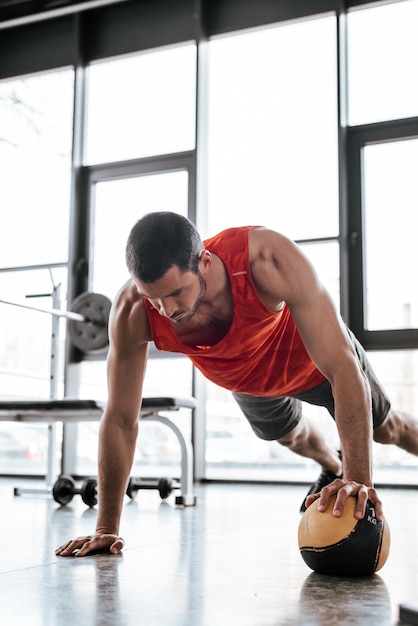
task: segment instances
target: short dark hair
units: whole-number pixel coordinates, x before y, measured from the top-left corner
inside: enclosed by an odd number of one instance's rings
[[[137,221],[129,235],[126,248],[126,263],[130,272],[144,283],[151,284],[158,280],[174,265],[179,267],[183,271],[192,271],[197,274],[200,255],[204,248],[200,235],[192,222],[179,214],[170,212],[154,212],[146,215]]]

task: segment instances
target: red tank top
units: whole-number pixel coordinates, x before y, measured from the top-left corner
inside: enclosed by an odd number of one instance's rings
[[[278,313],[270,311],[260,300],[251,277],[248,247],[248,233],[254,226],[228,229],[205,241],[205,247],[222,260],[228,273],[234,302],[234,313],[231,326],[226,336],[213,346],[200,347],[182,343],[175,333],[169,320],[163,316],[145,299],[146,308],[155,345],[162,351],[185,353],[206,378],[229,390],[257,396],[275,396],[292,395],[311,389],[325,380],[308,355],[287,306]]]

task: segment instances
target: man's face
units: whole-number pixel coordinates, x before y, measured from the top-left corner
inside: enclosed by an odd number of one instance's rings
[[[146,298],[159,313],[174,323],[186,323],[192,319],[204,298],[206,291],[206,282],[199,270],[197,274],[191,271],[182,272],[177,266],[172,266],[160,279],[151,284],[142,283],[138,278],[133,277],[139,293]]]

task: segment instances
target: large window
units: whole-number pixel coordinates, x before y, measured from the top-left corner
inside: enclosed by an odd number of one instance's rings
[[[90,65],[88,72],[87,141],[85,159],[86,164],[111,162],[194,149],[195,137],[195,91],[196,45],[186,45],[173,48],[147,52],[139,55]]]
[[[102,293],[112,299],[129,277],[125,263],[125,247],[130,230],[137,220],[148,212],[170,210],[186,216],[190,213],[193,200],[190,195],[193,160],[191,154],[195,144],[195,105],[196,45],[189,45],[148,52],[140,55],[92,65],[88,72],[87,148],[84,162],[91,164],[87,169],[90,243],[89,248],[90,266],[89,289]],[[133,472],[155,476],[163,472],[179,476],[180,447],[173,433],[161,424],[141,422]],[[188,359],[156,355],[152,348],[144,385],[144,396],[190,396],[192,392],[192,367]],[[97,468],[98,424],[80,424],[78,431],[77,473],[96,474]],[[81,364],[80,396],[105,399],[107,395],[105,363],[92,361]],[[179,411],[175,416],[182,428],[191,431],[190,411]]]
[[[183,215],[187,215],[188,205],[188,174],[186,170],[134,176],[96,182],[91,189],[92,214],[91,243],[92,258],[91,287],[95,292],[105,293],[111,300],[129,277],[125,264],[125,249],[127,237],[134,223],[146,213],[169,208]],[[180,461],[180,447],[174,434],[161,424],[141,422],[140,434],[138,438],[134,469],[137,473],[155,476],[164,468],[164,472],[173,471],[177,478]],[[151,396],[171,395],[178,396],[190,396],[192,392],[192,366],[186,358],[167,358],[150,359],[144,383],[144,395]],[[79,425],[77,472],[83,474],[95,474],[97,465],[98,423]],[[105,362],[86,362],[82,364],[80,393],[82,397],[106,400],[107,395]],[[176,415],[182,428],[190,428],[190,412],[183,410]],[[164,379],[164,388],[160,385]]]
[[[418,166],[418,94],[416,81],[410,78],[418,72],[417,44],[413,29],[418,16],[418,1],[407,0],[350,12],[347,19],[348,35],[348,153],[350,173],[349,188],[348,226],[350,237],[350,323],[367,348],[382,349],[386,346],[393,348],[418,348],[417,292],[412,269],[417,263],[415,239],[418,192],[415,173]]]
[[[61,297],[64,308],[66,294],[69,228],[70,188],[72,133],[73,70],[65,70],[28,76],[0,83],[0,167],[2,183],[0,187],[0,280],[2,299],[38,307],[51,308],[54,290],[61,284]],[[2,386],[1,395],[21,395],[24,388],[28,397],[49,395],[51,317],[1,304],[0,379]],[[20,374],[25,376],[26,384],[16,381],[16,386],[10,383]]]
[[[265,225],[299,241],[310,240],[303,247],[339,306],[338,125],[337,113],[338,109],[336,54],[336,17],[328,17],[287,24],[212,40],[209,45],[209,84],[208,231],[212,234],[230,226],[250,224]],[[290,468],[293,478],[301,478],[313,464],[279,447],[276,442],[268,443],[256,439],[229,392],[207,383],[206,471],[208,477],[227,476],[237,478],[245,476],[286,479]],[[323,420],[324,411],[307,407],[307,411],[316,419]],[[324,430],[334,437],[333,428],[324,420]]]
[[[414,116],[418,115],[418,82],[414,79],[418,70],[418,41],[416,35],[416,27],[418,20],[418,0],[405,0],[366,8],[350,12],[347,17],[348,29],[348,97],[349,125],[356,125]]]
[[[348,153],[350,173],[349,187],[350,281],[350,317],[351,325],[366,347],[370,349],[369,357],[392,402],[393,407],[417,416],[418,370],[416,352],[418,337],[417,291],[414,270],[417,264],[416,243],[416,214],[418,203],[417,172],[418,164],[418,89],[414,77],[418,70],[418,52],[415,28],[418,17],[418,2],[414,0],[397,2],[356,9],[347,16],[348,38]],[[416,485],[418,469],[417,459],[395,447],[376,445],[375,450],[375,480],[386,482],[409,482]]]
[[[0,196],[0,299],[38,308],[67,308],[66,294],[70,210],[70,190],[73,102],[73,72],[70,68],[58,71],[26,76],[0,83],[0,167],[1,175]],[[56,342],[53,338],[53,318],[48,315],[0,303],[0,395],[4,398],[46,398],[63,392],[63,347],[65,336],[65,326],[58,324],[62,331]],[[45,473],[47,438],[45,426],[24,427],[20,425],[1,423],[0,473]],[[52,386],[51,367],[57,367]]]
[[[272,227],[295,239],[338,236],[338,189],[336,17],[326,17],[212,40],[209,45],[209,105],[208,128],[209,141],[208,192],[208,232],[213,233],[229,226],[255,223]]]
[[[407,328],[418,328],[418,283],[414,279],[414,268],[418,267],[418,252],[416,244],[416,217],[418,206],[418,182],[417,178],[418,156],[418,139],[371,144],[364,147],[362,154],[364,229],[364,290],[366,295],[365,310],[365,325],[368,330],[377,330]]]
[[[94,187],[94,208],[92,212],[92,235],[91,240],[92,260],[91,283],[94,291],[102,293],[112,299],[129,277],[125,262],[125,253],[126,243],[130,230],[137,220],[149,212],[171,210],[187,216],[188,202],[188,173],[184,170],[116,179],[96,183]]]
[[[369,352],[369,359],[375,371],[386,391],[394,407],[411,415],[418,416],[418,350],[410,350],[373,351]],[[374,478],[376,482],[392,484],[403,484],[418,485],[418,466],[417,457],[406,452],[395,446],[374,444]]]
[[[67,262],[68,252],[71,160],[73,101],[73,71],[71,69],[24,77],[9,81],[0,82],[0,170],[2,174],[0,190],[0,267],[5,267]]]

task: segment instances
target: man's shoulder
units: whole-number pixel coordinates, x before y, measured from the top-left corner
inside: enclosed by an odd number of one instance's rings
[[[248,225],[246,226],[238,226],[225,229],[212,236],[205,239],[204,244],[209,250],[213,249],[217,246],[226,247],[230,244],[242,241],[248,238],[248,233],[254,229],[261,228],[258,226]]]
[[[147,314],[143,296],[139,293],[133,280],[128,280],[117,293],[112,305],[111,319],[111,323],[114,328],[119,328],[123,326],[126,330],[130,329],[131,332],[135,332],[137,340],[149,341],[151,338],[149,327]]]
[[[232,226],[228,228],[221,230],[217,234],[209,238],[227,238],[231,236],[238,236],[243,233],[245,233],[253,229],[260,228],[262,226],[254,225],[242,225],[240,226]]]
[[[117,309],[123,308],[127,308],[135,306],[142,303],[143,305],[143,296],[140,295],[138,291],[134,281],[130,278],[119,290],[116,295],[113,302],[113,307]]]

